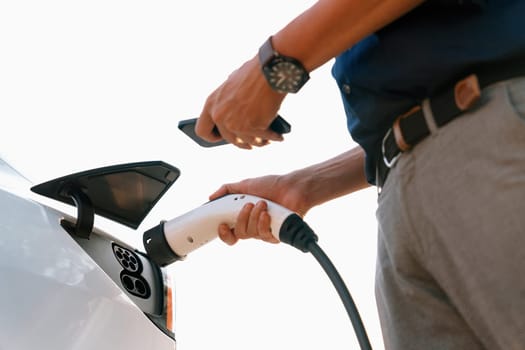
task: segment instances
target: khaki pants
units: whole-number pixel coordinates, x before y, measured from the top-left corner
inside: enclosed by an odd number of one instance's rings
[[[433,133],[410,151],[402,155],[391,171],[379,198],[377,215],[379,228],[376,285],[376,295],[386,349],[406,350],[413,349],[489,349],[525,349],[525,77],[494,84],[484,90],[480,106],[439,129],[432,127]],[[432,115],[426,108],[427,121]]]

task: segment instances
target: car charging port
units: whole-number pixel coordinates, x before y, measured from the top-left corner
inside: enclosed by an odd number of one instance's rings
[[[146,299],[151,296],[151,289],[145,278],[141,275],[143,271],[143,266],[140,257],[133,251],[118,244],[113,241],[112,246],[113,254],[123,269],[120,273],[120,280],[125,290],[135,296]]]
[[[146,299],[150,297],[151,293],[150,287],[147,282],[142,276],[130,273],[124,270],[120,273],[120,279],[125,289],[131,294],[138,297]]]
[[[127,271],[131,273],[139,274],[142,272],[143,268],[140,258],[138,257],[136,253],[113,242],[112,247],[114,254],[120,265]]]

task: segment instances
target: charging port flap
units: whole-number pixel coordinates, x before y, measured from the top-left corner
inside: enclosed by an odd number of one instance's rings
[[[62,224],[68,231],[84,238],[88,238],[92,228],[93,216],[97,214],[134,229],[138,227],[153,207],[180,175],[180,170],[166,163],[159,161],[150,161],[117,165],[90,170],[65,176],[35,186],[30,189],[35,193],[78,207],[77,223]]]

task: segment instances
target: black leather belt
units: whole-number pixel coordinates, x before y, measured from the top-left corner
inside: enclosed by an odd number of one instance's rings
[[[476,104],[481,94],[481,89],[493,83],[525,75],[525,59],[521,58],[498,63],[478,69],[476,74],[472,74],[459,81],[451,88],[429,99],[429,104],[437,127],[441,127],[462,114]],[[392,126],[384,135],[381,146],[381,153],[378,158],[376,172],[376,184],[380,193],[390,170],[402,153],[410,149],[430,134],[423,112],[422,107],[419,105],[414,107],[406,113],[398,116]]]

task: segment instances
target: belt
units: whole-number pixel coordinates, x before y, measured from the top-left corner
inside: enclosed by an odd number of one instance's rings
[[[432,111],[437,127],[441,127],[463,114],[476,104],[480,97],[483,88],[498,81],[508,80],[525,74],[524,58],[519,58],[493,64],[478,69],[476,74],[472,74],[459,81],[452,87],[429,99],[429,106]],[[430,134],[421,105],[416,105],[407,112],[397,117],[382,139],[381,152],[377,160],[376,175],[376,184],[380,193],[390,171],[402,153],[409,150]]]

